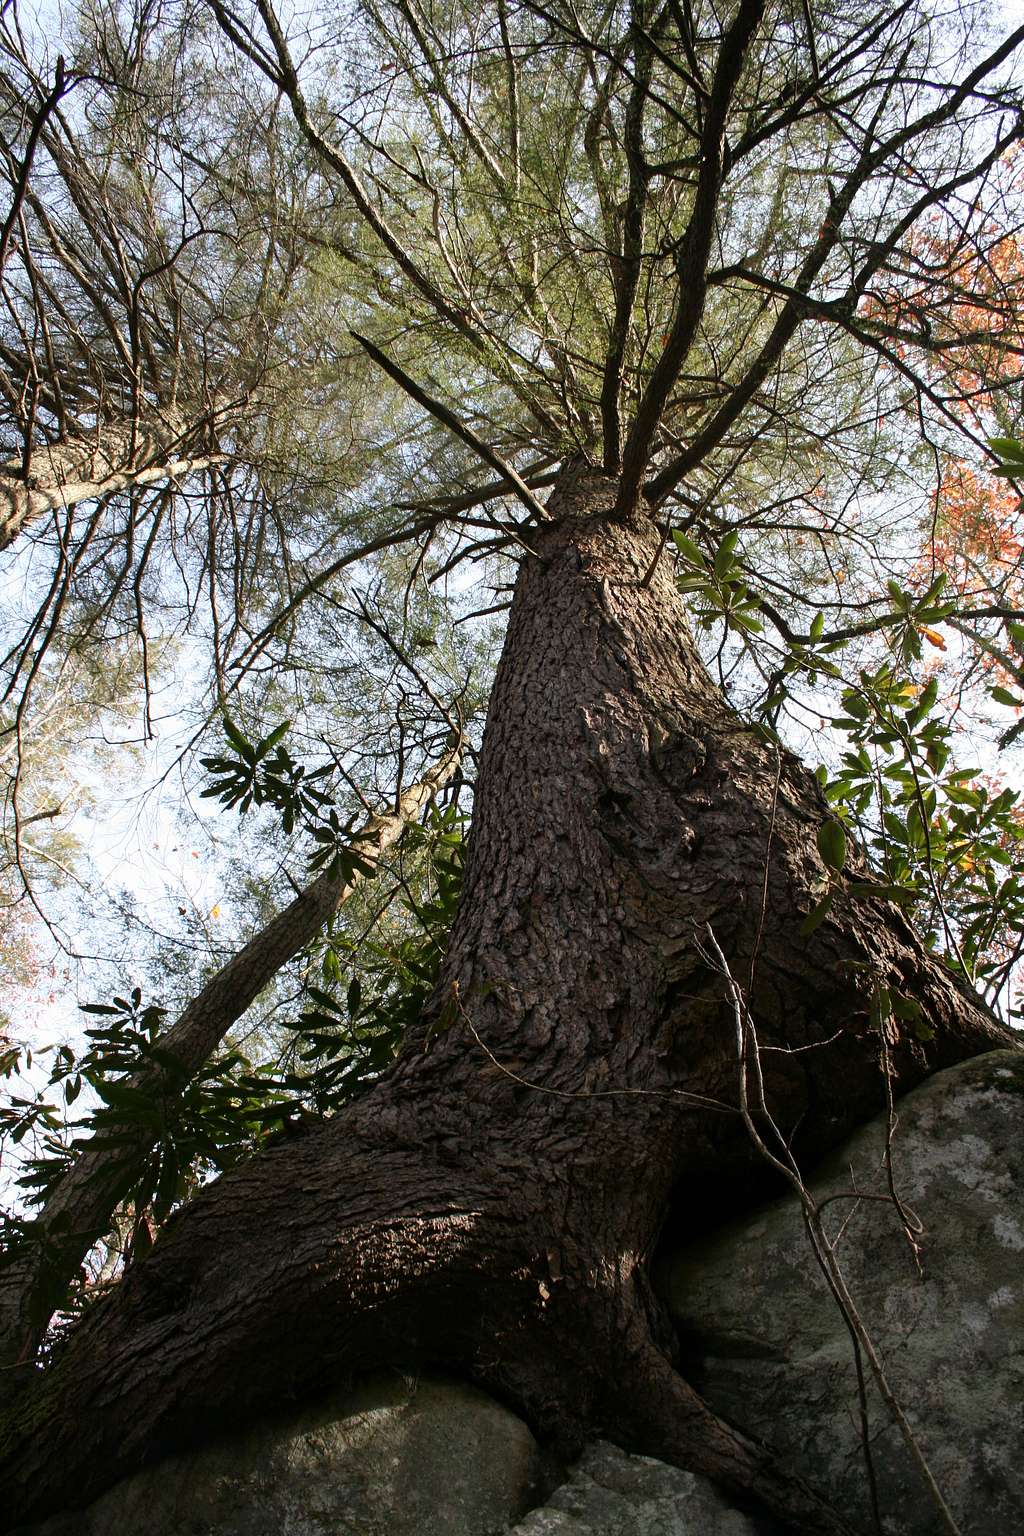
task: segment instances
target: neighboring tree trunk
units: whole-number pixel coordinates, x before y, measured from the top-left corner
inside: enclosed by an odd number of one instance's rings
[[[19,1366],[28,1369],[48,1322],[92,1246],[109,1228],[112,1214],[124,1191],[126,1171],[136,1170],[154,1145],[151,1132],[140,1126],[136,1146],[94,1150],[85,1147],[32,1223],[22,1256],[0,1269],[0,1367],[6,1368],[0,1382],[0,1401],[17,1385]],[[306,946],[367,876],[324,873],[302,892],[217,973],[171,1027],[155,1042],[162,1054],[173,1056],[179,1066],[173,1071],[154,1058],[129,1081],[156,1100],[162,1094],[173,1101],[214,1052],[232,1026],[280,969]],[[452,776],[460,760],[461,742],[451,743],[438,765],[400,795],[395,812],[371,817],[349,845],[371,871],[430,799]]]
[[[671,1333],[648,1282],[648,1263],[670,1206],[682,1225],[717,1199],[724,1211],[756,1160],[737,1112],[734,1026],[719,977],[703,964],[696,945],[709,922],[758,1020],[771,1111],[804,1157],[812,1158],[884,1103],[879,1040],[869,1029],[870,999],[878,981],[915,995],[935,1033],[934,1041],[892,1040],[888,1051],[901,1091],[935,1068],[1007,1041],[1007,1035],[926,950],[891,903],[843,898],[809,940],[798,931],[825,881],[815,836],[827,810],[813,777],[738,721],[708,677],[686,629],[683,608],[651,524],[609,521],[616,484],[585,475],[562,481],[521,571],[489,715],[462,903],[433,1009],[384,1081],[324,1129],[227,1174],[186,1209],[6,1417],[0,1435],[9,1522],[85,1500],[141,1459],[213,1432],[225,1413],[257,1412],[383,1363],[447,1362],[515,1404],[564,1451],[595,1429],[751,1492],[802,1531],[841,1531],[839,1516],[709,1413],[670,1365]]]
[[[166,431],[139,433],[133,447],[129,430],[105,427],[96,437],[70,438],[53,445],[35,447],[27,477],[20,458],[0,463],[0,552],[10,546],[24,530],[38,523],[52,513],[134,487],[143,487],[194,473],[226,461],[224,454],[196,454],[183,451],[181,432],[170,426]]]

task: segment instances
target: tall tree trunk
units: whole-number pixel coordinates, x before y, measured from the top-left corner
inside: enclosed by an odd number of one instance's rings
[[[108,1231],[113,1211],[155,1144],[152,1130],[145,1125],[124,1132],[134,1136],[134,1144],[115,1149],[84,1147],[31,1224],[20,1255],[0,1269],[0,1369],[0,1403],[18,1386],[16,1366],[29,1371],[38,1344],[53,1313],[90,1249]],[[228,1031],[285,964],[302,951],[366,877],[362,870],[350,874],[326,872],[316,879],[217,972],[176,1021],[155,1042],[160,1052],[130,1078],[128,1086],[143,1092],[155,1103],[162,1097],[171,1104],[220,1045]],[[451,744],[437,765],[399,795],[395,812],[371,816],[352,840],[350,848],[371,873],[432,796],[452,777],[461,757],[461,742]]]
[[[748,1174],[755,1158],[737,1112],[734,1029],[719,977],[705,966],[696,943],[708,922],[748,996],[772,1064],[765,1081],[775,1118],[810,1158],[876,1109],[885,1097],[869,1003],[877,980],[916,996],[936,1034],[928,1045],[894,1039],[889,1051],[901,1090],[939,1066],[1006,1041],[1006,1035],[920,944],[897,909],[884,901],[842,899],[808,941],[798,931],[825,878],[814,840],[826,810],[814,779],[791,757],[743,727],[711,682],[688,635],[681,603],[650,524],[611,521],[616,483],[581,473],[560,483],[520,575],[487,726],[463,899],[434,1005],[386,1079],[318,1134],[276,1149],[222,1178],[186,1210],[8,1415],[0,1431],[0,1462],[10,1494],[9,1520],[89,1497],[139,1459],[208,1432],[225,1409],[254,1411],[384,1362],[447,1361],[515,1403],[564,1449],[595,1428],[751,1492],[805,1531],[841,1531],[841,1519],[707,1411],[670,1365],[671,1334],[648,1283],[647,1265],[671,1202],[683,1214]]]

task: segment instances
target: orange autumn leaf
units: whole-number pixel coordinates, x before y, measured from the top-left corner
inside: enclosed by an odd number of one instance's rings
[[[1021,350],[1024,345],[1024,243],[1012,232],[989,220],[970,228],[944,224],[933,215],[932,229],[914,228],[907,241],[905,270],[872,290],[862,300],[862,313],[901,330],[894,351],[902,361],[922,346],[924,367],[935,381],[952,388],[956,396],[947,406],[963,423],[992,430],[998,423],[987,420],[995,394],[1019,383]],[[946,285],[942,302],[935,302],[935,277],[941,272]]]
[[[928,627],[921,627],[920,632],[925,639],[933,646],[941,650],[945,651],[947,647],[945,639],[940,632]]]
[[[930,582],[936,569],[944,571],[953,590],[961,595],[969,593],[976,599],[987,595],[1014,609],[1024,603],[1024,504],[1017,493],[1006,483],[954,459],[946,459],[935,494],[935,517],[928,546],[914,574],[917,580]]]

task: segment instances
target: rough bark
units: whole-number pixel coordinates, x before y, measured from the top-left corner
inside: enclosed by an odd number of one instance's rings
[[[131,1077],[129,1085],[156,1100],[162,1095],[172,1101],[208,1060],[232,1026],[285,964],[305,947],[393,846],[430,798],[449,780],[460,760],[461,743],[453,743],[436,766],[401,794],[394,812],[370,817],[350,844],[367,869],[348,876],[327,871],[302,892],[217,972],[171,1027],[155,1041],[161,1052]],[[31,1224],[22,1256],[0,1270],[0,1367],[7,1368],[0,1389],[0,1401],[18,1386],[18,1369],[28,1370],[53,1311],[93,1244],[109,1229],[112,1213],[122,1194],[126,1170],[136,1169],[152,1147],[155,1137],[142,1125],[133,1146],[82,1151]]]
[[[561,483],[520,575],[487,725],[464,894],[434,1006],[386,1080],[321,1132],[273,1151],[219,1180],[180,1217],[7,1417],[0,1438],[11,1520],[88,1498],[135,1462],[210,1431],[222,1411],[257,1411],[376,1364],[445,1361],[517,1405],[564,1449],[594,1429],[708,1474],[782,1512],[796,1530],[841,1531],[842,1519],[707,1410],[671,1366],[671,1337],[646,1274],[669,1205],[684,1215],[749,1176],[755,1159],[737,1111],[734,1030],[720,979],[704,966],[694,940],[708,921],[749,999],[766,1053],[766,1088],[776,1120],[809,1158],[879,1107],[885,1096],[868,1004],[877,979],[916,996],[936,1034],[929,1044],[894,1039],[889,1050],[900,1090],[935,1068],[1007,1041],[1004,1033],[920,944],[897,909],[885,901],[841,899],[809,940],[798,929],[825,881],[814,838],[826,811],[815,781],[794,759],[743,727],[710,681],[692,644],[667,562],[652,570],[657,539],[649,524],[612,521],[616,483],[584,474]]]

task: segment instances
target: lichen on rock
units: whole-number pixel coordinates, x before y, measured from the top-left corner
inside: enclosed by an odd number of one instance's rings
[[[1024,1054],[999,1050],[933,1076],[898,1103],[892,1145],[894,1188],[922,1228],[916,1254],[895,1208],[885,1197],[885,1120],[864,1127],[808,1181],[817,1202],[840,1195],[827,1209],[826,1224],[854,1299],[885,1364],[885,1370],[964,1536],[1024,1529],[1024,1492],[1019,1473],[1024,1447],[1020,1402],[1024,1376]],[[797,1200],[788,1196],[673,1256],[663,1270],[674,1314],[685,1339],[688,1371],[717,1412],[770,1443],[812,1482],[830,1488],[836,1501],[867,1529],[871,1521],[851,1338],[811,1253]],[[884,1526],[894,1536],[930,1536],[941,1529],[937,1511],[875,1386],[868,1383],[869,1434]]]

